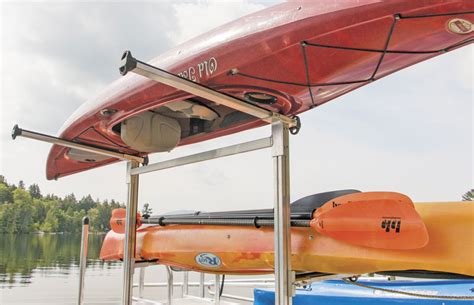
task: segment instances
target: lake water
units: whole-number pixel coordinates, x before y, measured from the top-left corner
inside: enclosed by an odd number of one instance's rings
[[[31,304],[40,305],[77,305],[79,270],[80,234],[47,234],[43,235],[25,234],[14,235],[0,234],[0,305],[27,305]],[[103,305],[120,304],[122,292],[122,264],[118,262],[104,262],[98,259],[100,249],[104,235],[90,234],[89,239],[88,259],[85,282],[85,304]],[[147,267],[145,281],[150,282],[165,282],[164,267],[160,266]],[[166,298],[166,288],[146,288],[144,297],[159,300]],[[231,292],[251,297],[251,290],[239,291],[233,288]],[[197,273],[190,273],[190,281],[197,281],[198,277]],[[175,276],[175,282],[182,281],[182,275],[178,272]],[[138,280],[138,271],[134,278],[136,283]],[[191,293],[197,294],[196,290],[190,289]],[[175,289],[175,294],[179,295],[179,289]],[[205,279],[210,280],[214,277],[210,276]]]
[[[28,234],[8,235],[2,234],[0,238],[0,304],[77,304],[78,280],[79,272],[80,234],[72,234],[40,235]],[[89,241],[89,251],[86,275],[86,285],[87,303],[94,304],[102,303],[104,304],[119,303],[121,295],[121,263],[115,262],[104,262],[98,259],[100,248],[104,235],[97,235],[91,234]]]

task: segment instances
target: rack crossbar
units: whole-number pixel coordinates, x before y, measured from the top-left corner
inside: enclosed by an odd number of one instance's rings
[[[120,159],[120,160],[135,161],[144,164],[147,162],[147,158],[123,153],[110,150],[103,148],[85,144],[75,142],[44,134],[23,129],[15,125],[12,131],[12,139],[15,140],[19,136],[36,140],[79,150],[86,152],[93,153],[104,156]]]
[[[268,123],[278,120],[286,124],[290,127],[296,127],[298,124],[296,119],[279,114],[224,93],[218,91],[198,83],[180,77],[169,72],[153,66],[137,59],[133,57],[130,51],[125,51],[122,57],[122,63],[120,70],[122,75],[132,72],[172,87],[206,99],[220,105],[223,105],[248,114],[258,118]]]
[[[271,137],[267,137],[256,140],[207,151],[187,156],[165,161],[154,163],[146,166],[134,168],[130,172],[131,175],[138,175],[162,170],[176,167],[205,161],[229,156],[242,153],[249,152],[271,147],[273,142]]]

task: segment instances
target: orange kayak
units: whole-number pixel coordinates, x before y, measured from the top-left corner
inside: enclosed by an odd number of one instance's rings
[[[292,256],[292,268],[296,271],[347,274],[359,274],[390,271],[418,270],[474,276],[474,204],[467,202],[445,202],[441,203],[416,203],[414,207],[423,220],[429,235],[429,242],[419,249],[399,250],[379,249],[355,245],[320,234],[311,227],[294,227],[291,232]],[[249,274],[272,273],[274,265],[273,244],[273,227],[216,226],[208,225],[169,225],[167,226],[148,226],[137,230],[137,249],[136,256],[137,260],[155,261],[159,264],[185,269],[212,273]],[[104,260],[117,260],[123,258],[123,247],[124,235],[110,230],[105,238],[100,255]]]

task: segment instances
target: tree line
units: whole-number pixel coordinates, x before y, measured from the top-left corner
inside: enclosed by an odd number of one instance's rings
[[[22,180],[16,185],[7,183],[5,177],[0,175],[0,233],[20,233],[43,232],[81,232],[81,219],[87,215],[90,219],[90,230],[97,232],[104,232],[110,229],[109,223],[112,210],[116,208],[122,208],[124,205],[114,200],[105,200],[103,201],[95,200],[89,195],[77,200],[73,193],[62,198],[52,194],[43,196],[39,187],[37,184],[32,184],[27,189]]]
[[[37,184],[32,184],[27,189],[23,181],[19,181],[18,186],[7,183],[6,178],[0,174],[0,233],[20,233],[43,232],[81,232],[81,219],[87,215],[90,219],[90,227],[91,231],[100,232],[105,232],[111,229],[109,223],[112,210],[116,208],[122,208],[126,206],[114,200],[105,200],[103,201],[95,200],[89,195],[77,200],[73,193],[62,198],[52,194],[43,196],[39,187]],[[461,197],[463,200],[470,201],[474,200],[474,189],[471,189]],[[142,211],[143,215],[150,215],[152,211],[147,202]]]

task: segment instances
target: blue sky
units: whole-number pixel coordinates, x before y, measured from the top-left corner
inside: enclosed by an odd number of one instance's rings
[[[8,134],[15,122],[24,128],[55,134],[65,120],[79,105],[118,77],[118,58],[123,50],[131,49],[138,58],[151,58],[172,47],[212,28],[273,3],[265,1],[201,1],[163,2],[132,3],[123,2],[92,3],[82,2],[58,3],[1,3],[1,90],[0,173],[15,184],[22,178],[26,184],[38,183],[44,193],[68,194],[74,192],[79,197],[90,193],[96,198],[125,200],[125,163],[118,164],[53,181],[45,181],[45,166],[49,145],[24,139],[13,142]],[[418,201],[436,201],[459,200],[464,192],[473,187],[473,49],[472,45],[406,69],[346,95],[302,115],[303,127],[300,134],[292,137],[291,160],[292,200],[319,192],[346,188],[399,191]],[[200,209],[207,210],[269,207],[273,204],[271,151],[260,151],[253,153],[143,176],[141,182],[140,203],[150,202],[155,211],[168,211],[176,209]],[[194,147],[182,147],[167,155],[156,154],[151,157],[155,161],[252,139],[270,134],[268,127],[199,144]]]

